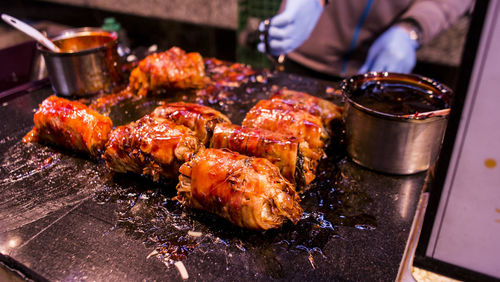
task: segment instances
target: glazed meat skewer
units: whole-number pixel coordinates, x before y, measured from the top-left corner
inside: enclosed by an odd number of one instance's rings
[[[281,102],[289,105],[297,109],[304,110],[312,114],[320,117],[325,128],[328,129],[331,122],[335,120],[340,120],[342,116],[343,107],[338,106],[327,100],[317,97],[311,95],[306,93],[287,89],[283,88],[276,92],[271,98],[271,100]]]
[[[299,220],[302,214],[302,210],[299,204],[300,199],[296,193],[293,185],[280,174],[279,169],[266,159],[245,156],[231,151],[220,149],[203,149],[198,152],[192,160],[182,165],[180,171],[177,199],[184,205],[196,209],[204,210],[218,215],[236,225],[245,228],[257,230],[263,230],[279,227],[287,219],[295,223]]]
[[[44,100],[37,111],[34,115],[34,128],[23,139],[24,142],[43,142],[63,147],[69,149],[85,153],[95,158],[99,158],[103,152],[113,126],[112,121],[107,117],[100,114],[81,103],[58,97],[53,95]]]
[[[261,100],[247,113],[242,123],[243,127],[249,127],[266,129],[272,131],[297,137],[307,142],[312,149],[320,149],[324,148],[329,136],[319,117],[311,114],[304,110],[298,109],[281,101],[274,100]]]
[[[153,180],[157,181],[160,177],[167,178],[176,178],[178,175],[178,169],[183,162],[189,161],[193,154],[203,147],[201,143],[191,130],[184,126],[176,124],[171,121],[157,117],[145,116],[137,121],[124,126],[118,127],[112,132],[103,157],[107,165],[111,170],[122,173],[129,172],[152,176]]]
[[[301,160],[306,160],[305,166],[309,172],[305,178],[305,185],[308,185],[315,178],[316,168],[321,158],[325,157],[324,148],[327,143],[329,136],[319,117],[311,114],[304,110],[298,109],[281,101],[274,100],[261,100],[248,112],[242,124],[245,127],[266,129],[275,132],[290,136],[293,136],[299,139]]]
[[[222,123],[216,125],[214,131],[210,145],[211,148],[226,148],[248,156],[252,156],[265,158],[278,167],[282,175],[292,183],[296,184],[298,190],[309,184],[315,177],[314,173],[316,165],[315,160],[311,160],[306,153],[302,152],[303,148],[308,149],[308,144],[293,136],[270,131],[263,129],[242,127],[237,125]]]
[[[205,68],[202,56],[197,52],[188,53],[177,47],[173,47],[165,52],[151,54],[144,59],[140,61],[138,66],[132,70],[129,80],[129,87],[132,92],[136,92],[139,96],[143,96],[149,93],[154,94],[159,91],[166,89],[178,89],[199,88],[205,84]]]
[[[191,129],[204,145],[208,146],[215,126],[220,123],[231,123],[230,119],[223,114],[209,107],[197,104],[181,102],[174,102],[176,103],[171,103],[157,107],[151,114],[151,116],[168,119],[178,124],[183,125]]]

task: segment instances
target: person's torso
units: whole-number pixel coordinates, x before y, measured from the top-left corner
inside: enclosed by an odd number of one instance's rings
[[[397,18],[405,12],[413,0],[353,0],[349,1],[331,0],[326,6],[315,28],[306,42],[293,52],[289,54],[289,58],[314,70],[336,76],[346,76],[354,74],[362,64],[369,47],[376,37],[393,24]]]

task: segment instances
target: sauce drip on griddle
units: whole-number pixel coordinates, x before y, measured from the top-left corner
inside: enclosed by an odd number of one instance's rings
[[[172,199],[175,195],[175,190],[170,188],[176,184],[152,182],[140,176],[129,174],[116,176],[110,179],[108,188],[97,193],[95,199],[99,202],[116,202],[118,209],[118,226],[125,229],[126,233],[144,242],[147,247],[156,249],[149,256],[156,256],[167,262],[183,260],[196,250],[203,252],[212,249],[214,245],[224,248],[229,252],[271,252],[264,256],[273,269],[278,266],[274,256],[279,256],[280,252],[295,252],[309,255],[316,254],[324,257],[323,250],[330,238],[342,238],[338,231],[338,227],[347,226],[362,230],[373,230],[377,228],[377,220],[364,210],[373,200],[358,183],[355,176],[351,174],[353,164],[330,156],[320,164],[321,171],[309,190],[303,195],[301,204],[305,211],[300,221],[295,225],[290,222],[285,223],[282,227],[261,232],[257,232],[240,228],[212,214],[182,207],[177,201]],[[281,276],[270,268],[268,274],[276,278]],[[192,231],[198,232],[202,235],[196,238],[188,234]]]
[[[407,115],[428,112],[448,108],[448,105],[430,91],[426,91],[418,87],[400,83],[375,81],[367,81],[352,92],[351,99],[357,103],[372,110],[388,114],[401,115]]]

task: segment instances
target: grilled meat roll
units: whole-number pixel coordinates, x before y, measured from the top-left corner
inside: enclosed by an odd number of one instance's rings
[[[207,146],[210,141],[214,128],[219,123],[231,123],[228,117],[221,113],[209,107],[197,104],[180,102],[176,102],[157,107],[152,113],[151,116],[168,119],[178,124],[184,125],[194,131],[195,135],[201,140],[203,144]]]
[[[328,134],[323,125],[320,118],[311,114],[304,110],[298,109],[279,100],[261,100],[247,113],[242,123],[244,127],[260,128],[293,136],[306,141],[311,149],[323,149],[328,138]]]
[[[103,152],[113,126],[112,121],[107,117],[100,114],[81,103],[58,97],[53,95],[44,100],[37,111],[34,115],[34,128],[23,139],[24,142],[44,142],[89,154],[94,157],[99,157]]]
[[[335,105],[331,102],[324,99],[313,96],[306,93],[302,92],[295,91],[284,88],[275,93],[271,98],[271,100],[277,100],[294,107],[303,110],[305,110],[313,115],[321,117],[324,126],[328,128],[331,121],[336,120],[340,120],[342,116],[343,107]]]
[[[203,86],[205,77],[205,68],[202,56],[197,52],[188,53],[177,47],[173,47],[165,52],[151,54],[139,62],[139,65],[133,69],[129,78],[129,86],[133,91],[137,92],[139,96],[143,96],[149,93],[153,93],[165,88],[173,88],[177,89],[198,88]]]
[[[191,130],[184,126],[176,124],[169,120],[156,117],[146,116],[137,121],[124,126],[118,127],[112,132],[103,157],[107,165],[111,170],[122,173],[131,172],[152,176],[153,180],[157,181],[160,176],[167,178],[174,178],[178,176],[178,169],[183,162],[190,160],[193,154],[203,147],[201,143]]]
[[[302,214],[302,209],[299,203],[300,199],[296,193],[293,185],[280,174],[279,169],[267,160],[262,158],[249,157],[223,149],[203,149],[198,152],[192,160],[182,165],[180,171],[177,199],[184,205],[193,208],[208,211],[224,218],[236,225],[245,228],[257,230],[263,230],[279,227],[287,218],[295,223],[299,220]]]
[[[223,123],[216,125],[213,134],[210,145],[211,148],[226,148],[248,156],[252,156],[265,158],[278,167],[282,175],[292,183],[296,184],[298,190],[309,184],[315,177],[315,169],[317,165],[318,156],[313,156],[313,160],[308,154],[310,150],[307,143],[293,136],[270,131],[263,129],[242,127],[238,125]]]

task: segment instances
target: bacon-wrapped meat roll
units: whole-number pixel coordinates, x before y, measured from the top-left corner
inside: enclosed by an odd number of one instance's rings
[[[112,132],[103,157],[107,165],[111,170],[122,173],[129,172],[138,173],[144,175],[151,175],[155,182],[161,176],[165,178],[174,178],[178,176],[178,169],[183,162],[187,161],[203,146],[191,130],[184,126],[176,124],[171,121],[157,117],[145,116],[137,121],[124,126],[118,127]]]
[[[195,135],[201,140],[204,145],[208,145],[215,126],[219,123],[231,123],[230,119],[223,114],[209,107],[197,104],[180,102],[176,102],[157,107],[152,113],[152,116],[164,118],[168,119],[178,124],[184,125],[194,131]]]
[[[89,154],[94,157],[99,157],[103,152],[113,126],[112,121],[107,117],[100,114],[81,103],[58,97],[53,95],[44,100],[37,111],[34,115],[34,128],[23,139],[24,142],[45,142]]]
[[[237,125],[222,123],[216,125],[213,134],[210,145],[211,148],[226,148],[248,156],[252,156],[265,158],[278,167],[282,175],[292,183],[297,184],[297,191],[312,181],[315,177],[315,169],[317,165],[317,156],[312,160],[308,154],[308,144],[293,136],[270,131],[263,129],[242,127]],[[302,153],[303,149],[307,152]]]
[[[271,98],[271,100],[278,100],[299,109],[305,110],[314,115],[321,117],[324,127],[328,127],[331,121],[341,119],[343,110],[343,107],[335,105],[331,102],[324,99],[313,96],[306,93],[302,92],[295,91],[284,88],[275,93]]]
[[[246,127],[260,128],[293,136],[306,141],[311,149],[323,149],[328,138],[328,134],[323,125],[320,118],[311,114],[304,110],[298,109],[279,100],[261,100],[248,112],[241,124]]]
[[[129,80],[129,86],[132,90],[137,92],[141,97],[149,93],[154,93],[161,89],[168,88],[184,89],[191,88],[199,88],[204,84],[205,74],[205,68],[202,56],[197,52],[188,53],[177,47],[173,47],[165,52],[152,54],[140,61],[138,66],[132,70]]]
[[[224,218],[236,225],[245,228],[257,230],[264,230],[279,227],[287,218],[295,223],[299,220],[302,214],[302,209],[299,203],[300,199],[296,193],[293,185],[280,174],[279,169],[267,160],[262,158],[249,157],[223,149],[204,149],[199,151],[191,161],[181,165],[180,172],[177,199],[184,205],[193,208],[208,211]]]

